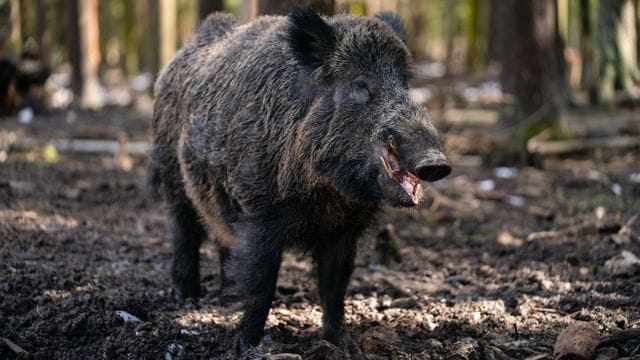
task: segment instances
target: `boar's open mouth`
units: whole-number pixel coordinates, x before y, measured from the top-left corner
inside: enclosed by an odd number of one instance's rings
[[[388,142],[382,148],[382,155],[380,158],[388,176],[393,180],[397,182],[410,198],[414,204],[418,204],[423,192],[421,184],[419,179],[405,168],[399,161],[395,151],[396,147],[392,137],[390,137]]]

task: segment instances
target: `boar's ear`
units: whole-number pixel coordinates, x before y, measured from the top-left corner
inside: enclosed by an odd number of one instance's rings
[[[407,35],[405,27],[400,17],[393,13],[388,11],[380,12],[374,15],[374,17],[382,21],[401,39],[403,43],[407,44]]]
[[[315,12],[310,7],[297,5],[292,7],[291,12],[289,16],[288,41],[297,58],[304,64],[316,68],[321,66],[329,55],[334,50],[336,38],[333,28],[328,24]]]

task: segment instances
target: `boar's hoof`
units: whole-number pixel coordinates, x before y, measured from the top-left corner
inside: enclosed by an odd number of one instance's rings
[[[180,282],[176,281],[176,286],[178,289],[180,295],[182,299],[193,298],[199,298],[202,294],[202,292],[199,283],[187,282]]]
[[[255,336],[251,336],[253,335],[241,331],[238,332],[234,338],[234,347],[235,353],[239,355],[243,353],[252,347],[258,345],[259,341],[260,341],[261,335]]]
[[[337,346],[341,345],[340,344],[341,333],[341,329],[340,328],[332,327],[325,327],[322,331],[322,339],[327,341]]]

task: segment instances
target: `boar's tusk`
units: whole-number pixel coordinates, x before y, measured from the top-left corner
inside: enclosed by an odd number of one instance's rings
[[[380,156],[380,158],[387,173],[389,177],[393,179],[394,177],[394,173],[389,164],[383,156]]]

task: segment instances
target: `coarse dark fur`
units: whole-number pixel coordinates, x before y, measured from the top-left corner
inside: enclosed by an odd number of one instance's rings
[[[442,145],[424,109],[408,100],[407,91],[410,57],[404,41],[406,34],[397,16],[385,12],[373,18],[342,15],[323,19],[307,7],[294,7],[289,17],[263,17],[239,27],[229,15],[213,14],[202,24],[194,40],[183,48],[165,68],[156,83],[156,96],[152,129],[154,145],[150,168],[153,183],[164,191],[174,222],[174,260],[171,274],[181,294],[187,297],[200,295],[198,248],[208,233],[221,247],[225,284],[233,281],[237,292],[246,301],[244,314],[237,329],[236,346],[240,351],[259,342],[273,297],[283,249],[293,247],[307,251],[314,258],[324,319],[323,338],[339,342],[345,290],[353,269],[357,241],[383,204],[412,207],[411,197],[386,173],[381,161],[382,148],[392,144],[402,165],[424,180],[432,181],[447,175],[450,170],[442,152]]]

